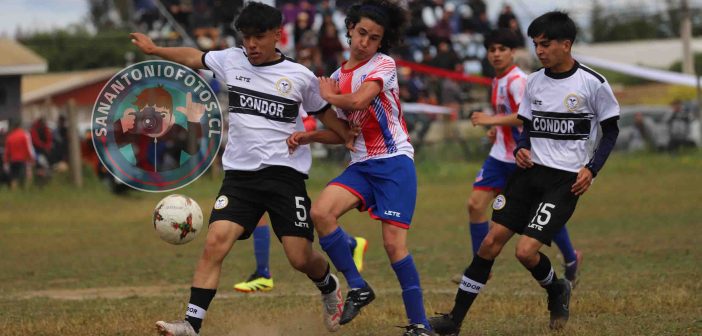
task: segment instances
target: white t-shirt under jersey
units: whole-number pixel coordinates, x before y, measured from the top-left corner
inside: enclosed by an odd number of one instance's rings
[[[214,72],[215,76],[227,84],[229,95],[229,123],[228,140],[222,160],[225,170],[234,170],[255,171],[271,166],[288,166],[304,174],[308,173],[312,163],[309,145],[302,146],[289,155],[286,139],[295,131],[304,131],[300,107],[312,115],[325,110],[330,105],[320,97],[317,79],[309,69],[284,57],[277,61],[255,66],[250,63],[242,49],[238,48],[230,48],[225,50],[204,53],[203,60],[204,65]]]
[[[586,165],[592,155],[591,142],[597,140],[598,124],[607,119],[619,116],[619,105],[606,79],[594,71],[576,62],[572,70],[565,73],[554,74],[546,69],[541,69],[529,75],[525,94],[519,109],[519,117],[530,124],[531,157],[534,163],[566,171],[577,172]]]

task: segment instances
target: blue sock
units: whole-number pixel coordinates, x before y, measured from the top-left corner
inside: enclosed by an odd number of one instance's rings
[[[254,251],[256,262],[256,273],[265,277],[270,278],[269,263],[270,235],[269,227],[267,226],[259,226],[254,230],[253,235],[254,247]]]
[[[564,258],[566,264],[570,263],[576,260],[576,256],[574,248],[572,245],[568,232],[565,226],[553,237],[553,240],[556,244],[560,250]]]
[[[339,227],[334,231],[328,235],[319,239],[321,247],[327,254],[337,270],[343,273],[347,281],[349,288],[362,288],[366,286],[366,282],[361,276],[354,263],[350,248],[346,237],[349,236]]]
[[[352,236],[344,232],[345,235],[351,251],[352,251],[356,248],[357,244],[356,239]]]
[[[488,221],[480,223],[470,223],[469,225],[472,243],[473,255],[476,255],[479,248],[482,242],[488,233],[489,229],[489,222]]]
[[[423,304],[423,299],[419,276],[414,263],[412,256],[408,256],[396,262],[391,265],[400,283],[402,290],[402,296],[404,303],[407,316],[411,324],[423,324],[428,330],[432,330],[426,318],[425,310]]]

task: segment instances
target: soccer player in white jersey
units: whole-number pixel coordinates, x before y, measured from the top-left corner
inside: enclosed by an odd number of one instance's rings
[[[329,78],[320,78],[320,93],[324,99],[338,108],[340,115],[360,130],[351,153],[351,162],[344,172],[329,183],[312,206],[312,216],[322,247],[338,270],[344,274],[350,289],[346,299],[340,323],[345,324],[357,316],[362,308],[375,298],[374,292],[355,267],[344,232],[338,225],[338,218],[352,209],[367,210],[371,217],[381,221],[385,249],[400,284],[406,313],[410,323],[403,335],[433,335],[426,318],[418,272],[406,245],[407,235],[415,207],[417,182],[413,159],[413,150],[399,103],[399,90],[395,61],[385,53],[399,42],[406,20],[406,11],[395,2],[380,0],[365,0],[350,6],[345,22],[351,50],[349,59]],[[291,140],[292,145],[314,141],[325,132],[315,132],[294,136]]]
[[[514,153],[519,169],[510,178],[503,192],[493,202],[492,226],[465,273],[456,295],[454,307],[451,313],[432,318],[430,322],[439,335],[456,335],[472,303],[486,283],[494,261],[510,238],[516,233],[522,234],[516,246],[516,257],[547,292],[551,329],[562,329],[568,320],[571,289],[569,281],[557,277],[547,256],[538,251],[545,244],[550,244],[554,234],[564,226],[574,211],[579,196],[586,192],[602,167],[614,146],[618,133],[619,106],[605,78],[573,59],[571,49],[576,36],[576,26],[565,12],[549,12],[535,19],[528,28],[528,34],[533,40],[537,56],[544,67],[528,76],[526,91],[517,116],[524,122],[523,130]],[[590,149],[598,137],[598,123],[602,129],[601,138],[593,153]]]
[[[490,126],[489,132],[495,139],[488,156],[476,177],[467,203],[473,254],[477,253],[480,244],[487,234],[489,229],[487,209],[490,203],[504,187],[508,178],[517,168],[513,152],[523,123],[516,115],[523,96],[526,85],[527,75],[514,64],[514,51],[518,43],[518,38],[510,29],[498,29],[491,32],[485,36],[484,45],[487,50],[487,58],[497,75],[492,82],[491,104],[495,113],[472,112],[471,119],[474,126]],[[582,263],[582,254],[573,248],[567,229],[564,227],[555,234],[553,240],[559,248],[565,260],[565,277],[575,285],[578,266]],[[462,274],[454,278],[454,282],[460,283]]]
[[[235,48],[205,53],[193,48],[170,48],[158,47],[144,34],[132,33],[133,42],[143,51],[196,69],[207,68],[227,84],[229,93],[229,122],[228,141],[223,157],[225,177],[212,211],[204,250],[198,262],[192,282],[191,293],[185,320],[171,322],[157,321],[156,328],[161,335],[178,336],[192,336],[198,334],[207,310],[218,286],[223,260],[236,241],[250,236],[265,211],[270,215],[272,228],[281,242],[290,263],[295,269],[306,274],[315,284],[322,294],[324,321],[328,331],[338,330],[342,306],[340,286],[323,255],[312,248],[314,233],[310,214],[310,202],[304,182],[311,164],[310,150],[308,146],[290,154],[285,140],[294,132],[303,130],[299,107],[311,114],[318,114],[322,122],[344,139],[351,137],[345,122],[337,118],[329,104],[320,97],[317,79],[307,68],[288,59],[274,47],[281,37],[282,14],[278,9],[256,2],[248,2],[234,23],[243,36],[243,49]]]

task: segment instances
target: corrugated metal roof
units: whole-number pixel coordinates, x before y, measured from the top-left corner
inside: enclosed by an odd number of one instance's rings
[[[58,94],[77,88],[89,85],[102,80],[108,79],[115,75],[119,70],[119,68],[102,68],[97,69],[67,72],[61,72],[41,74],[27,75],[23,76],[21,89],[22,101],[23,104],[46,98],[46,97]]]
[[[0,38],[0,61],[0,75],[14,75],[46,72],[47,68],[48,68],[46,60],[28,48],[13,40],[2,38]]]

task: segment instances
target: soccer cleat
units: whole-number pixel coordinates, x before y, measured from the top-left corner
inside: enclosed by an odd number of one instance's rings
[[[328,331],[332,332],[337,331],[340,327],[339,321],[342,314],[343,303],[341,289],[338,278],[334,274],[330,274],[336,284],[335,290],[327,294],[322,294],[324,322]]]
[[[549,295],[548,300],[548,309],[550,312],[550,320],[549,327],[554,330],[559,330],[563,328],[568,320],[569,316],[569,303],[571,295],[571,286],[569,281],[565,279],[560,279],[556,281],[561,289],[560,292],[555,295]]]
[[[273,289],[274,283],[272,277],[267,278],[254,272],[246,281],[236,284],[232,287],[237,291],[247,293],[259,291],[269,291]]]
[[[198,336],[189,322],[184,320],[179,320],[170,322],[160,321],[156,322],[156,327],[157,331],[160,336]]]
[[[340,324],[343,325],[348,323],[356,317],[360,312],[361,308],[367,305],[375,299],[375,295],[371,287],[367,283],[366,286],[362,288],[357,288],[353,289],[348,292],[346,300],[344,304],[343,310],[340,321]]]
[[[457,336],[460,332],[461,324],[457,324],[453,319],[451,315],[447,314],[437,313],[439,315],[434,317],[429,318],[429,323],[432,328],[437,335]]]
[[[426,328],[423,324],[411,324],[407,326],[402,326],[399,328],[405,328],[405,333],[404,331],[403,336],[433,336],[437,335],[433,332],[427,329]]]
[[[565,277],[571,284],[572,289],[575,289],[579,281],[579,276],[582,265],[583,259],[583,255],[581,251],[575,250],[576,260],[570,264],[565,264]]]
[[[366,239],[361,237],[354,237],[356,243],[356,247],[352,250],[354,264],[356,265],[358,271],[361,272],[363,269],[364,258],[368,247],[368,243]]]

